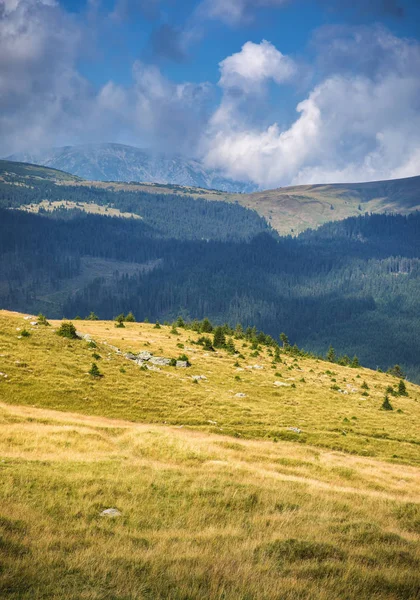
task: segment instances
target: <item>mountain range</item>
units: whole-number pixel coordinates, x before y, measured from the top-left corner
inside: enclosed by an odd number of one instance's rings
[[[200,161],[179,156],[159,153],[126,145],[112,143],[105,143],[49,148],[27,153],[18,153],[7,158],[10,160],[36,164],[58,169],[89,180],[98,181],[141,182],[153,182],[163,184],[172,184],[241,193],[254,191],[258,188],[253,184],[235,181],[224,177],[218,171],[206,169]]]

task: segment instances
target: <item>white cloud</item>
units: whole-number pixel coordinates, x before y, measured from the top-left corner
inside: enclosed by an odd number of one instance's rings
[[[192,153],[207,116],[211,88],[210,84],[173,83],[164,76],[157,67],[144,64],[138,61],[132,67],[132,82],[125,86],[110,81],[97,91],[77,70],[77,60],[83,51],[86,40],[84,28],[57,4],[47,0],[7,0],[0,4],[0,156],[46,146],[101,141],[120,141],[181,152],[188,151]]]
[[[279,84],[290,79],[295,72],[295,66],[293,60],[284,55],[269,42],[263,40],[259,45],[249,41],[243,45],[241,51],[230,56],[223,60],[220,64],[221,75],[219,85],[225,89],[232,88],[237,88],[249,93],[258,91],[261,86],[270,79]]]
[[[205,160],[210,167],[222,169],[231,177],[251,180],[263,187],[273,187],[295,183],[306,183],[373,180],[420,174],[420,113],[419,109],[420,87],[420,45],[396,38],[387,32],[385,41],[383,30],[370,30],[370,49],[381,49],[386,41],[387,52],[380,55],[375,69],[369,68],[368,74],[357,75],[350,72],[331,73],[309,93],[308,97],[297,105],[298,118],[288,127],[282,128],[276,123],[264,128],[259,127],[257,122],[250,122],[247,116],[229,95],[225,95],[208,128],[205,149]],[[358,39],[360,53],[366,50]],[[222,74],[221,83],[226,87]]]

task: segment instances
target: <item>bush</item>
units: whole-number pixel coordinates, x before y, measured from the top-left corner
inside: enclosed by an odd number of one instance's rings
[[[100,372],[98,367],[96,363],[94,362],[93,361],[90,371],[89,369],[89,373],[92,377],[99,378],[103,377],[103,374]]]
[[[118,328],[125,328],[125,326],[123,322],[121,321],[117,321],[119,322],[115,322],[115,327]]]
[[[186,362],[189,363],[189,360],[186,354],[183,354],[179,356],[177,360],[180,361]]]
[[[31,335],[29,331],[25,329],[21,331],[21,336],[24,337],[29,337]]]
[[[197,340],[197,344],[198,344],[203,346],[205,350],[212,351],[214,350],[211,339],[207,336],[202,336]]]
[[[161,327],[160,323],[158,322],[160,321],[156,321],[154,328],[155,329],[160,329]]]
[[[76,334],[76,329],[72,322],[63,322],[57,332],[57,335],[70,339],[78,339],[77,332]]]
[[[50,326],[50,323],[49,323],[44,315],[40,313],[38,316],[38,323],[39,325]]]
[[[99,320],[98,316],[92,311],[91,311],[89,315],[86,318],[86,320],[89,320],[94,321]]]
[[[136,322],[136,321],[135,317],[131,311],[127,314],[127,315],[125,319],[126,322]]]

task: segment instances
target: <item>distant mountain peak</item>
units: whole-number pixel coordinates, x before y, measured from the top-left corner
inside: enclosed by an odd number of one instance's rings
[[[226,192],[238,192],[245,193],[255,191],[258,187],[250,183],[235,181],[224,177],[219,171],[208,169],[198,160],[135,147],[112,142],[108,143],[88,144],[51,148],[25,153],[18,153],[8,157],[9,160],[37,164],[61,170],[86,179],[99,181],[150,182],[165,184],[172,184],[210,189],[216,189]]]

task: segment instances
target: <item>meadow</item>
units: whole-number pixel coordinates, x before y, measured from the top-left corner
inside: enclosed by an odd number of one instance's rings
[[[33,326],[22,314],[0,312],[0,597],[10,599],[120,600],[267,599],[418,599],[420,586],[420,516],[419,387],[407,383],[408,396],[390,396],[394,411],[381,410],[385,389],[398,384],[396,377],[360,368],[343,367],[318,360],[281,354],[281,362],[274,365],[266,347],[257,356],[239,340],[234,341],[244,359],[221,350],[209,353],[195,343],[198,335],[188,330],[133,323],[117,329],[113,322],[75,321],[78,330],[95,340],[95,348],[85,340],[69,340],[55,335],[60,322]],[[117,346],[122,352],[148,350],[157,356],[174,357],[187,353],[191,368],[162,367],[159,371],[145,370],[115,351]],[[88,371],[95,360],[103,377],[93,378]],[[121,514],[114,518],[100,515],[104,509],[116,508]],[[207,377],[194,383],[194,375]]]

